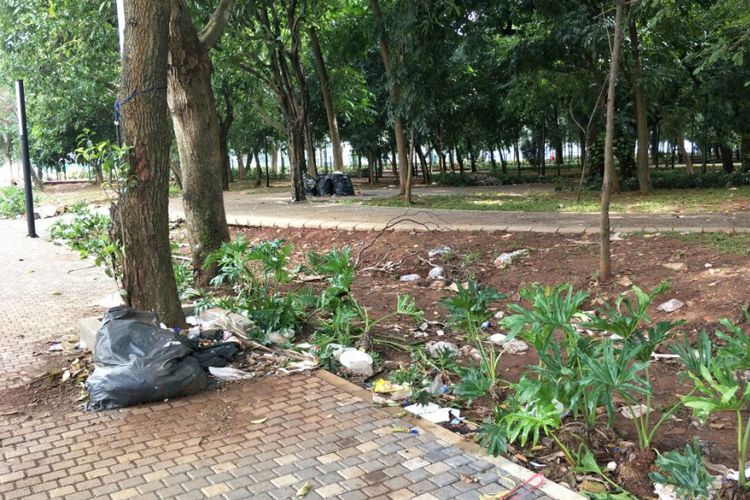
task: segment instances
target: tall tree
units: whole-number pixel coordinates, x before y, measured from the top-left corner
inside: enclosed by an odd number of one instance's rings
[[[112,207],[113,235],[122,245],[122,282],[125,289],[127,303],[136,308],[154,311],[163,323],[181,327],[184,323],[184,316],[178,297],[172,264],[168,228],[168,187],[170,138],[166,97],[170,8],[168,0],[125,0],[126,21],[119,97],[121,112],[123,140],[129,147],[124,185],[117,203]]]
[[[183,200],[192,254],[192,265],[199,283],[206,283],[215,274],[215,268],[204,269],[203,265],[208,254],[218,249],[229,237],[223,201],[222,182],[225,167],[222,157],[220,129],[215,98],[211,84],[212,65],[208,50],[215,46],[228,22],[234,5],[234,0],[221,0],[206,25],[199,33],[194,24],[185,0],[171,0],[170,21],[168,97],[182,172]]]
[[[602,283],[610,280],[612,276],[611,263],[610,232],[610,225],[609,210],[611,198],[611,179],[615,175],[614,164],[614,134],[616,85],[618,75],[620,51],[622,44],[624,0],[615,0],[615,27],[609,71],[606,116],[606,129],[604,155],[604,176],[602,186],[600,230],[600,261],[599,278]]]
[[[333,153],[333,165],[335,170],[340,172],[344,170],[343,155],[335,107],[332,96],[332,86],[328,76],[325,62],[315,26],[311,25],[308,30],[310,38],[310,42],[315,61],[321,88],[321,93],[325,107],[329,134],[331,141]]]
[[[633,91],[636,119],[637,145],[637,156],[636,169],[640,194],[647,194],[650,190],[650,182],[648,148],[648,131],[646,101],[646,96],[643,84],[643,79],[640,48],[638,30],[636,23],[636,16],[631,13],[629,24],[629,30],[633,61]]]
[[[380,7],[379,0],[370,0],[370,4],[376,29],[378,33],[379,44],[383,65],[385,70],[391,105],[394,111],[393,127],[398,155],[398,160],[400,188],[400,194],[408,204],[411,200],[411,187],[409,183],[408,168],[408,150],[405,129],[404,118],[399,111],[400,87],[396,74],[395,63],[392,59],[391,49],[384,26],[384,18]]]

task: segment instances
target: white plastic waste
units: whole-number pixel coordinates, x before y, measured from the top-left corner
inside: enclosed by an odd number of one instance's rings
[[[223,381],[233,381],[246,380],[254,378],[254,374],[230,367],[209,367],[208,369],[210,374],[216,378]]]
[[[373,375],[373,360],[371,356],[365,352],[352,348],[345,348],[338,358],[338,359],[342,366],[354,374],[359,375],[369,376]]]
[[[415,404],[404,407],[404,410],[421,417],[433,423],[439,423],[448,422],[455,418],[460,417],[460,410],[452,408],[441,407],[433,403],[429,403],[426,405]]]

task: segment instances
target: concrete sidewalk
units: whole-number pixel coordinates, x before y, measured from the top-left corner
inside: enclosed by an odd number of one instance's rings
[[[398,224],[392,229],[405,231],[446,230],[473,231],[529,231],[551,233],[599,233],[599,214],[481,211],[380,207],[338,203],[329,199],[317,199],[296,204],[288,202],[288,194],[279,192],[246,194],[242,192],[229,192],[224,194],[227,219],[230,224],[260,227],[334,229],[347,230],[381,230],[391,221],[398,218],[412,219]],[[750,213],[674,215],[670,214],[611,214],[612,231],[620,232],[663,232],[670,231],[693,232],[750,232]],[[170,213],[172,217],[184,216],[180,199],[171,199],[170,204]],[[365,198],[371,198],[376,195],[365,192]]]
[[[514,490],[513,498],[581,499],[581,497],[507,460],[487,458],[474,444],[433,424],[397,415],[398,409],[373,408],[368,392],[325,372],[281,378],[272,377],[227,385],[191,397],[114,411],[84,412],[58,404],[53,410],[40,409],[33,395],[28,396],[33,405],[16,407],[10,393],[17,395],[28,379],[50,367],[49,355],[33,356],[46,350],[46,343],[74,331],[77,318],[99,312],[87,304],[114,288],[102,271],[63,248],[46,241],[24,237],[25,223],[19,221],[0,221],[0,301],[0,340],[4,347],[0,354],[0,416],[0,498],[48,499],[209,498],[291,499],[308,481],[311,489],[304,499],[336,498],[349,499],[478,499],[482,495]],[[404,433],[401,429],[419,427],[418,434]]]

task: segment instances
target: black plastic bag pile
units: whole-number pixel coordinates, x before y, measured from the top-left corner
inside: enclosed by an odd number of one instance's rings
[[[125,306],[108,309],[98,332],[93,354],[95,365],[94,371],[85,382],[90,395],[89,406],[94,409],[111,409],[191,395],[204,390],[208,384],[207,368],[211,366],[226,366],[239,349],[235,343],[221,343],[201,348],[194,342],[172,331],[161,328],[154,313],[136,310]]]
[[[355,194],[351,179],[348,174],[336,172],[332,174],[324,174],[313,177],[305,176],[303,182],[306,196],[330,196],[335,194],[337,196],[354,196]]]

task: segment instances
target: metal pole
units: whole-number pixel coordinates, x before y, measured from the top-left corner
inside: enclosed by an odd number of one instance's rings
[[[16,80],[17,105],[18,113],[19,135],[21,147],[21,159],[23,167],[26,210],[26,215],[28,230],[28,236],[32,238],[36,238],[34,211],[31,174],[31,166],[29,158],[25,102],[24,88],[22,80]]]

